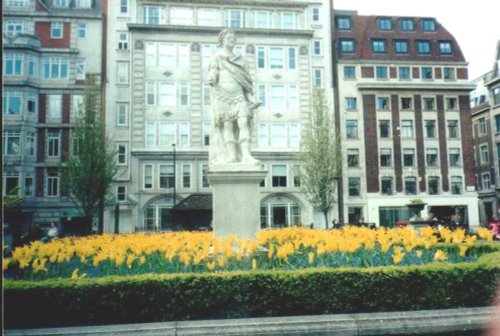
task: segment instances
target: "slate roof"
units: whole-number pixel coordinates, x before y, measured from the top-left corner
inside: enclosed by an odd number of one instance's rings
[[[334,17],[349,17],[351,22],[351,29],[347,30],[340,30],[336,28],[335,23],[338,20],[333,20],[334,43],[338,44],[339,39],[354,39],[356,44],[356,48],[354,53],[342,53],[338,50],[338,57],[342,60],[376,60],[385,61],[389,60],[393,61],[442,62],[465,62],[464,56],[454,36],[443,27],[438,21],[433,18],[425,17],[409,17],[372,15],[370,16],[346,14],[339,12]],[[394,51],[393,44],[394,40],[409,40],[409,46],[408,54],[398,54]],[[417,54],[416,49],[416,41],[425,40],[431,42],[431,53],[426,55]],[[373,53],[371,42],[374,39],[382,39],[387,41],[386,53]],[[441,41],[450,41],[452,45],[453,51],[451,55],[443,55],[438,52],[438,43]],[[423,31],[421,25],[421,20],[434,19],[436,28],[434,32]],[[414,25],[414,31],[403,31],[400,27],[400,19],[409,19],[413,21]],[[390,19],[392,27],[391,30],[385,31],[379,29],[377,21],[379,18]]]

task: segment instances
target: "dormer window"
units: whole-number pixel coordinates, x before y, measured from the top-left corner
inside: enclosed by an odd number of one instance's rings
[[[422,19],[421,22],[421,27],[424,32],[435,32],[436,30],[436,23],[434,19]]]
[[[399,21],[400,29],[403,31],[413,31],[415,30],[414,23],[413,19],[409,18],[401,18]]]
[[[429,55],[431,52],[431,48],[430,41],[424,40],[418,40],[420,41],[416,41],[417,53],[421,55]]]
[[[336,26],[338,30],[351,30],[351,21],[349,16],[336,16]]]
[[[439,53],[442,55],[452,55],[453,52],[452,47],[452,43],[449,41],[439,41],[438,43],[439,49]]]
[[[386,51],[386,41],[382,39],[376,39],[372,40],[372,49],[373,53],[385,53]]]
[[[353,39],[341,39],[340,42],[340,49],[341,53],[354,53],[355,51],[355,40]]]
[[[392,24],[390,18],[378,18],[377,21],[377,23],[379,30],[386,31],[391,31],[392,29]]]

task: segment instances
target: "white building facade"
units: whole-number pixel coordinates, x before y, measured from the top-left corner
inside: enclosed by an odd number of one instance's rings
[[[252,152],[269,173],[261,185],[261,227],[267,228],[309,224],[315,221],[314,211],[301,192],[296,155],[299,149],[302,127],[309,117],[312,109],[312,91],[315,86],[323,87],[332,107],[332,59],[331,50],[330,1],[221,1],[217,0],[157,1],[119,0],[120,6],[111,1],[106,10],[108,19],[106,108],[107,124],[117,150],[117,161],[119,168],[113,187],[118,208],[110,208],[106,216],[105,230],[114,231],[115,216],[119,214],[119,232],[168,230],[180,228],[171,215],[172,207],[192,195],[208,195],[211,191],[206,179],[211,113],[211,89],[207,82],[207,66],[217,48],[218,33],[225,27],[231,27],[236,32],[237,44],[235,50],[246,58],[254,84],[255,93],[261,103],[254,126]]]

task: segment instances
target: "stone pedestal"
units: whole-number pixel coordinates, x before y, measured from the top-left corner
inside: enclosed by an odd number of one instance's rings
[[[223,237],[231,235],[249,239],[254,239],[260,227],[260,182],[267,176],[267,171],[262,170],[259,164],[232,163],[230,164],[212,164],[207,176],[208,181],[212,188],[213,196],[213,226],[214,234],[219,237]]]

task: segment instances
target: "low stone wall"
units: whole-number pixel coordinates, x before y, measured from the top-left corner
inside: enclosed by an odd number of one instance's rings
[[[12,330],[5,330],[5,336],[59,335],[86,336],[135,335],[190,336],[219,336],[223,335],[238,336],[248,335],[293,336],[360,335],[410,335],[436,333],[447,333],[483,330],[493,317],[494,311],[492,307],[474,308],[379,313],[361,314],[351,314],[264,318],[233,319],[136,324],[80,327]]]

